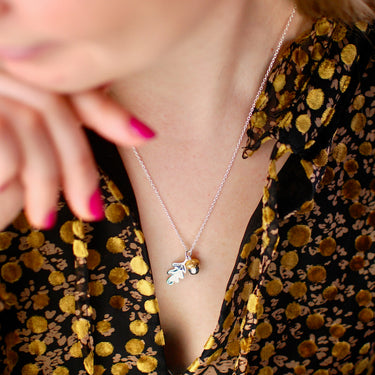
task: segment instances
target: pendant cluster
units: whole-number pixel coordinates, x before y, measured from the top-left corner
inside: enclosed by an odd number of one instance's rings
[[[195,275],[199,273],[199,264],[200,264],[199,260],[195,258],[191,258],[190,255],[185,254],[185,257],[184,261],[179,263],[172,263],[172,268],[167,273],[172,276],[170,276],[167,280],[167,285],[172,285],[177,283],[184,278],[187,271],[192,275]]]

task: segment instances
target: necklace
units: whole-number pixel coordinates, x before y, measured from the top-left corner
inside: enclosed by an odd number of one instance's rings
[[[223,177],[216,191],[216,193],[210,205],[207,213],[198,231],[190,248],[186,244],[181,235],[166,205],[161,197],[160,193],[153,180],[141,156],[136,148],[132,147],[133,152],[153,190],[163,209],[185,252],[185,259],[181,262],[172,262],[172,268],[166,272],[170,275],[167,280],[167,285],[172,285],[177,283],[184,278],[187,271],[192,275],[199,273],[199,260],[192,257],[192,253],[212,213],[230,173],[249,123],[260,95],[263,90],[269,75],[275,62],[285,38],[296,11],[294,7],[293,10],[283,30],[282,34],[269,65],[254,99],[234,150]]]

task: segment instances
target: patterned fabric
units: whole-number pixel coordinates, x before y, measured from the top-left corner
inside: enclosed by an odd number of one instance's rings
[[[216,330],[208,339],[200,357],[191,364],[185,374],[311,374],[318,375],[341,374],[373,374],[375,363],[375,321],[374,317],[375,277],[375,167],[374,163],[375,111],[374,27],[360,22],[352,27],[321,18],[315,24],[312,30],[293,42],[277,63],[259,100],[248,131],[248,143],[243,155],[246,159],[269,139],[274,138],[277,142],[271,158],[268,177],[262,202],[250,219],[226,292]],[[51,374],[56,375],[79,374],[167,374],[163,351],[164,339],[159,322],[158,307],[147,251],[141,230],[134,195],[115,147],[91,135],[91,140],[101,168],[103,198],[106,205],[106,219],[99,223],[83,223],[72,216],[64,201],[59,203],[59,223],[52,231],[40,232],[30,227],[22,214],[5,232],[0,233],[0,369],[2,374]],[[275,162],[288,151],[290,155],[282,170],[276,175]]]

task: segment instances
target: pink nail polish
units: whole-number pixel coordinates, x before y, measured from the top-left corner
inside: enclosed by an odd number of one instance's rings
[[[101,198],[101,192],[99,188],[98,188],[91,197],[89,203],[89,207],[90,211],[94,218],[94,220],[99,221],[103,219],[105,215],[104,216],[103,202]]]
[[[57,217],[56,212],[57,211],[53,210],[47,216],[44,223],[44,229],[48,230],[53,228],[55,226]]]
[[[133,117],[133,118],[130,119],[130,125],[131,127],[137,134],[138,135],[145,139],[150,139],[154,137],[155,136],[155,132],[137,119]]]

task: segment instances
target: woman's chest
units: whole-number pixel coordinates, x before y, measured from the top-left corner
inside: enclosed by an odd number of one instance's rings
[[[217,326],[227,284],[236,262],[243,237],[250,218],[261,198],[268,168],[271,144],[252,160],[237,160],[211,214],[206,215],[223,175],[213,176],[209,173],[197,175],[194,168],[179,170],[172,175],[167,172],[154,175],[153,179],[156,186],[160,180],[160,195],[168,210],[166,214],[149,183],[142,174],[137,164],[127,159],[126,167],[136,196],[143,234],[144,233],[159,305],[159,314],[166,339],[166,351],[167,361],[171,369],[185,370],[190,363],[201,354],[207,340]],[[197,242],[191,256],[200,260],[199,273],[195,275],[185,274],[185,278],[173,285],[168,285],[166,281],[172,275],[166,273],[173,269],[172,263],[183,262],[185,255],[185,249],[178,236],[181,236],[188,250],[194,242]],[[162,182],[166,179],[173,182],[169,185]],[[202,223],[206,218],[207,222],[202,228]],[[203,169],[210,170],[209,164]]]

